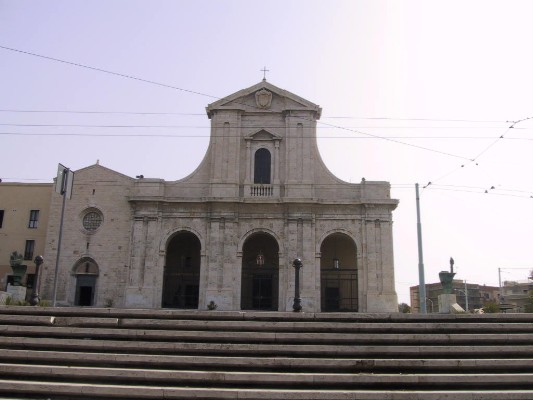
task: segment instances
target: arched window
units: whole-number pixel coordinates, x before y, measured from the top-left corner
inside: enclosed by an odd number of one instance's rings
[[[266,148],[262,148],[256,151],[254,159],[254,184],[271,184],[271,154]]]

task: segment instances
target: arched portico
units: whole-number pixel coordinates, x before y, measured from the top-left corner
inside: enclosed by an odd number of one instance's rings
[[[162,307],[174,308],[193,309],[198,308],[199,298],[200,271],[201,263],[201,244],[199,238],[192,232],[183,230],[178,232],[168,240],[166,250],[165,265],[163,275],[163,280]]]
[[[320,246],[320,275],[321,297],[321,311],[324,312],[355,312],[359,310],[358,297],[358,279],[357,250],[356,245],[353,239],[345,233],[338,232],[334,232],[325,237]]]
[[[244,242],[242,248],[241,292],[241,309],[246,310],[272,310],[277,311],[279,303],[279,245],[275,238],[270,234],[263,232],[256,232],[248,236]]]

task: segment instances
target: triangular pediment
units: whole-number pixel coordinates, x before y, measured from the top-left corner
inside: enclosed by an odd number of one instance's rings
[[[111,169],[103,166],[98,163],[91,165],[74,171],[75,175],[81,175],[83,174],[89,176],[93,176],[97,175],[102,177],[111,178],[109,179],[117,178],[129,180],[133,180],[133,178],[121,173]]]
[[[282,140],[282,136],[274,133],[265,129],[260,129],[246,136],[245,135],[245,140],[267,141],[276,140]]]
[[[214,111],[219,110],[238,110],[251,113],[256,112],[266,112],[268,113],[289,111],[293,110],[298,111],[310,111],[315,113],[317,119],[320,118],[321,110],[319,106],[288,91],[282,89],[266,81],[262,81],[257,84],[248,88],[239,91],[210,104],[205,108],[210,119]]]

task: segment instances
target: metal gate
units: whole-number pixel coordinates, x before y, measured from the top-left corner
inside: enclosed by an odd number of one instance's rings
[[[358,292],[357,269],[346,270],[330,269],[321,269],[321,310],[324,312],[358,312]]]

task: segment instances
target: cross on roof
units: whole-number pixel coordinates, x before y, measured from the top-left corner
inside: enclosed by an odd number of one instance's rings
[[[259,71],[262,71],[264,75],[263,80],[264,81],[266,81],[266,72],[270,72],[268,71],[270,70],[266,69],[266,65],[262,70]]]

